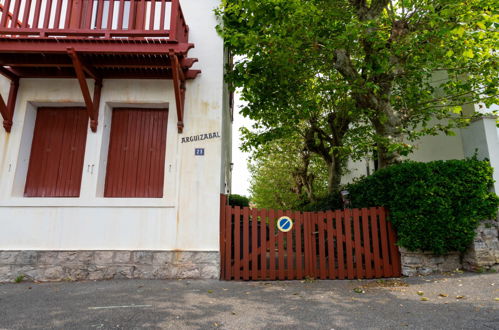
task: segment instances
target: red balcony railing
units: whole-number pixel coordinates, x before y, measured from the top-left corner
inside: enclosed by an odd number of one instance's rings
[[[188,29],[178,0],[0,0],[0,35],[5,37],[72,38],[79,38],[83,37],[104,39],[125,38],[157,38],[166,39],[171,42],[188,42]]]

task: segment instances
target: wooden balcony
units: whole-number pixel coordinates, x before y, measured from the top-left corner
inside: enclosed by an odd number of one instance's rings
[[[42,37],[86,37],[110,39],[115,38],[165,38],[172,42],[187,42],[188,30],[183,14],[178,1],[173,0],[1,0],[0,5],[0,34],[15,37],[19,36]]]
[[[13,109],[20,78],[78,78],[89,113],[93,131],[97,126],[96,109],[100,92],[100,87],[92,100],[89,94],[85,79],[92,78],[96,81],[96,87],[101,86],[103,79],[173,79],[174,83],[180,132],[183,126],[183,100],[185,93],[185,80],[195,78],[201,71],[189,69],[198,59],[187,58],[187,53],[195,45],[189,42],[189,30],[180,5],[179,0],[0,0],[0,73],[13,81],[7,104],[0,98],[0,111],[4,119],[4,126],[8,132],[12,123]]]

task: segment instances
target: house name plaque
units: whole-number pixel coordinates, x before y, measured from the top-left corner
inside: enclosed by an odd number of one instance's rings
[[[197,135],[186,137],[182,137],[181,143],[185,143],[201,141],[209,139],[220,138],[219,132],[213,132],[211,133],[205,133]]]

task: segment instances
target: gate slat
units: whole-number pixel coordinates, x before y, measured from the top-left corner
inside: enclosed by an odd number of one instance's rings
[[[354,236],[355,258],[355,265],[357,276],[357,278],[364,278],[363,264],[362,260],[361,245],[360,220],[359,213],[359,209],[353,209],[354,232]]]
[[[261,209],[263,210],[260,210],[260,240],[261,244],[260,249],[260,261],[261,265],[260,270],[260,278],[261,280],[265,280],[267,276],[266,272],[267,268],[267,249],[266,245],[267,241],[267,234],[266,236],[267,228],[267,212],[265,209]]]
[[[379,215],[380,222],[381,244],[382,251],[383,269],[383,276],[390,277],[392,276],[392,269],[389,262],[389,253],[388,244],[387,227],[385,215],[384,208],[378,208],[377,211]]]
[[[275,281],[276,277],[276,268],[275,241],[275,211],[270,209],[269,214],[269,257],[270,259],[269,263],[270,263],[269,267],[270,279]]]
[[[252,256],[251,267],[251,276],[252,280],[256,280],[258,277],[258,250],[259,252],[258,245],[258,213],[256,208],[254,208],[250,211],[252,211],[252,239],[251,252]]]
[[[285,253],[284,248],[284,237],[283,233],[279,230],[278,231],[278,277],[281,281],[285,279],[284,256]],[[282,215],[283,217],[283,211],[278,209],[277,214],[277,219],[279,219]]]
[[[234,280],[240,280],[241,278],[240,270],[241,264],[240,265],[241,260],[240,256],[241,242],[241,210],[239,206],[235,206],[234,209]]]
[[[243,238],[242,236],[243,244],[243,254],[242,259],[243,275],[243,279],[245,280],[249,280],[249,236],[250,238],[249,231],[249,208],[244,206],[243,211]]]
[[[312,277],[317,279],[318,275],[317,253],[318,254],[317,248],[318,238],[317,234],[318,228],[318,223],[317,219],[318,217],[317,213],[312,213],[311,222],[312,226],[311,239],[311,243],[312,249],[311,248],[311,253]]]
[[[319,250],[319,258],[320,278],[322,279],[326,279],[326,258],[325,251],[326,249],[324,237],[325,233],[325,227],[324,222],[325,216],[324,212],[320,212],[317,214],[318,226]]]
[[[346,255],[347,271],[348,279],[353,279],[354,277],[353,257],[352,226],[352,222],[351,217],[352,213],[350,209],[344,209],[345,218],[344,216],[345,229]]]
[[[390,246],[392,265],[392,276],[398,277],[401,275],[400,256],[398,248],[396,244],[397,240],[396,233],[390,221],[387,221],[389,234],[390,242],[389,241]]]
[[[227,280],[231,280],[233,275],[232,268],[233,255],[232,252],[232,237],[233,239],[232,220],[233,210],[230,205],[226,205],[225,208],[226,209],[225,214],[226,237],[225,248],[225,254],[226,258],[225,263],[225,276]]]
[[[328,278],[333,280],[336,276],[335,266],[334,247],[334,240],[333,217],[333,212],[331,211],[327,211],[326,214],[326,225],[327,237],[328,259]]]
[[[371,207],[370,210],[371,221],[372,229],[372,238],[374,254],[375,273],[375,277],[378,278],[382,276],[380,252],[379,249],[379,237],[377,216],[377,212],[375,207]]]
[[[365,269],[366,271],[366,278],[371,278],[373,277],[372,268],[372,260],[371,256],[372,256],[370,240],[370,231],[368,217],[368,209],[364,207],[361,211],[362,217],[363,232],[364,244]]]
[[[315,264],[314,260],[315,256],[315,251],[314,247],[315,241],[313,232],[315,231],[314,226],[314,213],[310,212],[308,215],[306,233],[305,231],[304,235],[307,239],[307,246],[305,247],[306,251],[306,259],[308,259],[308,272],[307,276],[312,277],[310,278],[315,278]]]
[[[344,259],[343,238],[344,238],[343,231],[343,222],[342,217],[344,213],[340,210],[336,210],[335,213],[335,219],[337,238],[337,245],[338,267],[338,275],[339,279],[344,279],[345,277],[345,264]]]
[[[304,277],[309,277],[312,275],[311,266],[311,258],[310,254],[311,248],[311,244],[310,242],[311,238],[310,231],[311,233],[310,218],[310,212],[304,212],[303,217],[303,230],[304,252],[303,250],[304,258],[304,264],[305,262],[304,271]]]
[[[287,270],[287,276],[288,280],[291,280],[295,278],[295,269],[296,269],[294,261],[294,252],[293,245],[294,247],[293,237],[293,233],[295,230],[294,225],[295,221],[294,212],[288,211],[285,215],[289,216],[292,221],[293,225],[292,229],[286,233],[286,240],[287,260],[287,264],[286,262]]]
[[[304,276],[303,275],[303,262],[302,239],[302,235],[301,235],[303,219],[303,213],[297,212],[296,211],[295,228],[295,251],[296,273],[296,278],[301,280]]]

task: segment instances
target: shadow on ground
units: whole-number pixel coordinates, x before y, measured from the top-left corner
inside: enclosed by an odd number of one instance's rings
[[[410,328],[431,329],[499,329],[499,303],[495,298],[499,297],[499,274],[449,274],[444,275],[389,281],[366,280],[362,281],[330,281],[244,282],[199,281],[121,280],[94,282],[34,283],[8,284],[0,285],[0,329],[44,329],[49,328],[72,329],[162,328],[183,329],[365,329],[369,328],[390,329]]]

